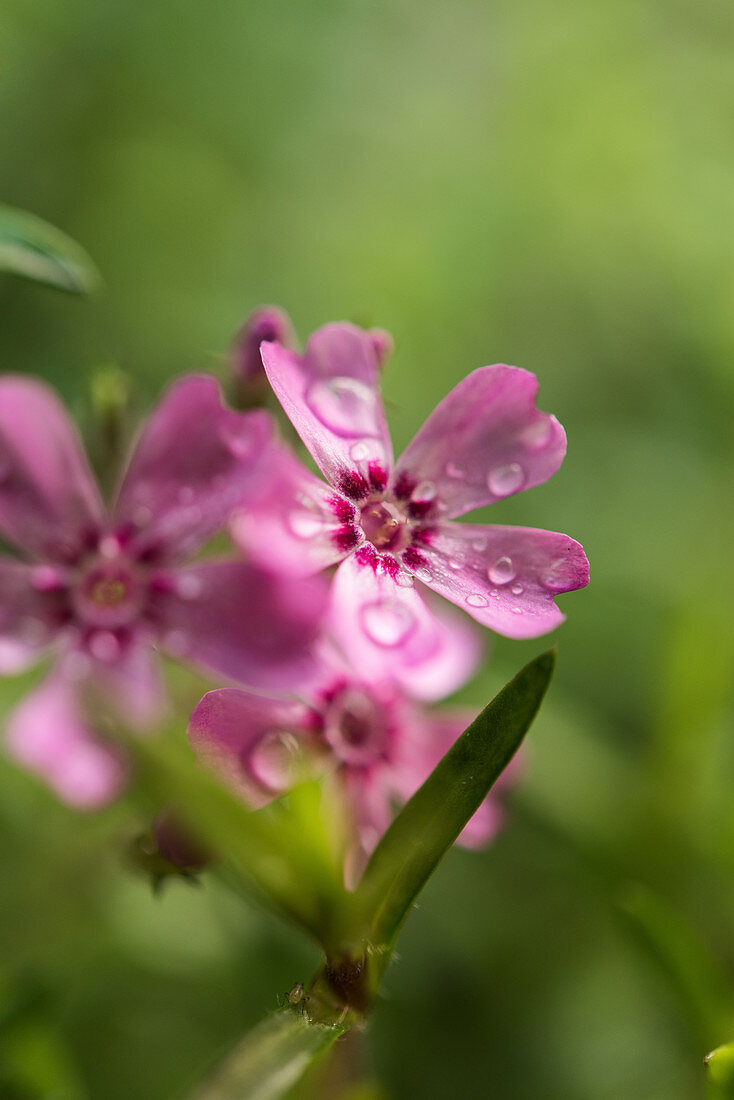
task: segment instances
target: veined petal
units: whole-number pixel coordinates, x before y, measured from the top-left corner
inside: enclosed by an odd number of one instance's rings
[[[188,732],[190,744],[199,759],[214,770],[250,802],[256,805],[289,786],[289,760],[297,750],[296,736],[306,728],[307,710],[300,704],[271,699],[236,689],[220,689],[206,694],[196,706],[191,716]]]
[[[53,589],[55,578],[61,574],[60,567],[48,565],[31,565],[4,557],[0,562],[0,675],[17,673],[35,662],[46,647],[51,644],[62,625],[63,607]]]
[[[163,647],[175,657],[185,659],[211,672],[257,689],[292,692],[314,674],[313,645],[324,609],[326,589],[319,578],[292,579],[270,573],[248,563],[232,561],[216,561],[171,571],[172,584],[168,589],[164,587],[152,597],[151,612],[155,619]]]
[[[246,506],[233,512],[230,522],[230,532],[235,543],[252,559],[271,569],[298,575],[314,573],[340,560],[357,543],[359,536],[352,522],[358,516],[354,505],[305,468],[299,460],[282,446],[274,446],[262,470],[256,494],[249,498]]]
[[[421,577],[428,586],[462,608],[479,622],[500,634],[514,638],[535,638],[552,630],[566,618],[554,602],[554,596],[586,586],[589,579],[589,565],[581,545],[565,534],[523,527],[445,523],[432,530],[429,543],[420,549],[427,566]]]
[[[430,485],[443,508],[444,517],[454,517],[542,483],[551,477],[560,467],[566,451],[566,434],[554,416],[536,410],[535,403],[538,384],[534,374],[519,368],[499,364],[481,368],[468,375],[438,405],[397,462],[394,478],[395,486]]]
[[[475,671],[481,656],[482,644],[477,631],[463,618],[447,609],[429,608],[414,587],[401,587],[392,577],[370,563],[362,564],[353,555],[340,566],[333,581],[328,619],[330,630],[356,673],[365,680],[394,682],[415,698],[434,700],[445,697],[466,682]]]
[[[290,420],[330,484],[354,500],[366,496],[371,486],[384,489],[392,464],[392,448],[379,389],[379,362],[375,344],[369,333],[347,323],[326,325],[312,334],[303,357],[275,343],[265,343],[260,347],[264,366],[272,387]]]
[[[126,779],[126,767],[121,757],[110,747],[96,737],[84,719],[74,684],[57,672],[51,674],[37,689],[26,696],[10,715],[6,729],[6,740],[9,753],[22,765],[42,778],[62,800],[80,809],[94,809],[111,801],[120,791]]]
[[[135,446],[117,498],[114,517],[121,527],[131,526],[138,549],[179,555],[193,552],[222,526],[232,509],[244,499],[255,482],[257,468],[272,437],[272,421],[266,412],[237,413],[223,406],[219,384],[211,375],[191,375],[173,383],[147,420]]]
[[[51,389],[39,381],[14,375],[5,375],[0,380],[0,533],[35,557],[58,561],[74,560],[90,535],[99,529],[103,515],[102,502],[79,439],[63,405]]]

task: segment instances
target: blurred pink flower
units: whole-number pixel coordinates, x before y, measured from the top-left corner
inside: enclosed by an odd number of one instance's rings
[[[186,560],[221,528],[233,506],[241,501],[257,476],[258,463],[271,445],[271,423],[266,413],[239,414],[222,406],[217,382],[209,376],[188,376],[174,383],[143,426],[110,511],[105,507],[71,422],[54,392],[38,381],[11,375],[0,378],[0,535],[20,550],[22,557],[0,556],[0,674],[19,671],[50,651],[57,657],[49,678],[11,714],[6,735],[12,755],[42,776],[67,802],[87,806],[102,804],[118,790],[124,778],[123,759],[94,735],[85,718],[82,695],[90,689],[134,726],[147,727],[160,718],[165,699],[154,650],[159,647],[210,672],[264,689],[281,689],[308,672],[313,660],[306,651],[315,634],[323,603],[322,587],[305,587],[233,559],[186,564]]]
[[[554,629],[564,618],[553,597],[588,583],[588,562],[580,544],[564,534],[523,527],[453,523],[453,518],[544,482],[558,470],[566,451],[565,431],[554,417],[536,410],[537,379],[526,370],[504,365],[486,366],[466,376],[438,406],[395,464],[378,385],[381,362],[374,335],[347,323],[327,325],[311,336],[304,356],[274,343],[262,343],[263,364],[277,397],[329,484],[320,481],[283,448],[269,465],[267,489],[231,522],[233,537],[250,552],[287,572],[310,573],[341,561],[335,583],[349,600],[357,589],[362,593],[361,626],[373,639],[398,652],[417,629],[414,579],[452,601],[485,626],[512,638],[533,638]]]
[[[477,666],[481,648],[471,623],[444,607],[429,617],[433,644],[424,659],[400,666],[397,680],[392,657],[359,633],[349,633],[349,654],[335,644],[333,635],[320,646],[321,673],[299,701],[275,700],[231,688],[207,693],[193,711],[189,729],[190,742],[199,759],[220,773],[254,808],[284,793],[305,769],[328,774],[351,824],[347,863],[348,879],[352,883],[391,820],[393,804],[405,801],[413,794],[475,715],[463,709],[434,714],[418,703],[453,690],[469,678]],[[487,843],[502,822],[502,808],[494,796],[487,798],[461,834],[460,843],[471,847]],[[336,598],[331,607],[330,626],[340,621],[340,605]]]

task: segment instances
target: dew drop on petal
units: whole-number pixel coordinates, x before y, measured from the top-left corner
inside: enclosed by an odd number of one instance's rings
[[[263,738],[250,755],[249,760],[249,769],[258,782],[272,791],[283,791],[292,785],[297,777],[298,769],[297,764],[300,753],[300,745],[295,736],[287,731],[271,730]]]
[[[552,422],[549,417],[542,417],[529,425],[521,432],[521,440],[529,450],[534,451],[540,450],[548,444],[551,434],[551,426]]]
[[[429,569],[423,566],[418,566],[414,571],[414,573],[417,578],[425,583],[429,583],[432,579],[432,575]]]
[[[384,600],[365,605],[361,612],[362,625],[369,638],[376,644],[386,648],[397,647],[405,641],[416,625],[415,617],[412,611],[403,604],[395,600]]]
[[[565,562],[561,559],[552,563],[542,577],[541,582],[544,587],[552,591],[561,591],[566,589],[568,581],[565,572]]]
[[[446,465],[445,472],[448,477],[457,480],[463,480],[466,476],[466,470],[463,468],[450,461]]]
[[[354,462],[360,462],[368,459],[370,454],[369,447],[363,442],[357,442],[350,447],[350,456]]]
[[[414,586],[414,582],[412,576],[406,572],[400,571],[395,578],[395,582],[399,587],[406,588],[410,588]]]
[[[517,583],[512,586],[511,590],[514,595],[518,596],[523,593],[524,589],[522,584]]]
[[[377,400],[376,393],[367,385],[357,379],[346,377],[336,377],[331,379],[318,379],[309,386],[305,394],[305,400],[310,409],[325,426],[340,436],[348,437],[374,436],[376,432],[376,420]]]
[[[120,656],[121,650],[121,646],[119,641],[115,634],[109,631],[101,630],[97,630],[90,636],[87,644],[89,651],[94,658],[105,663],[110,663],[116,660]]]
[[[524,613],[524,609],[520,607],[513,607],[511,610],[513,614],[518,615],[520,615]]]
[[[308,510],[299,508],[291,511],[287,514],[286,520],[288,528],[295,537],[306,542],[324,532],[325,524],[323,518]]]
[[[474,608],[480,608],[485,607],[489,604],[487,599],[482,593],[470,593],[465,600],[466,604]]]
[[[434,500],[437,493],[437,489],[435,484],[427,479],[418,484],[411,494],[411,500],[415,502],[424,503],[428,503]]]
[[[506,556],[498,558],[488,569],[488,578],[495,584],[501,585],[512,581],[516,575],[517,571],[511,559]]]
[[[481,553],[487,548],[488,541],[486,537],[478,537],[472,541],[472,546],[474,550]]]
[[[507,496],[517,491],[524,482],[524,473],[522,468],[517,462],[494,468],[487,476],[487,483],[491,492],[499,497]]]
[[[450,557],[447,562],[450,569],[457,571],[461,569],[465,565],[466,557],[463,552],[457,552]]]

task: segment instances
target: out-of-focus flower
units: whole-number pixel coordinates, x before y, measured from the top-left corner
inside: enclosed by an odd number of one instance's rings
[[[266,305],[255,309],[249,316],[239,331],[230,350],[230,370],[239,397],[247,404],[255,404],[261,399],[268,385],[263,368],[260,347],[263,342],[277,343],[287,348],[294,348],[296,344],[295,335],[291,321],[287,314],[277,306]]]
[[[349,634],[349,656],[329,638],[320,648],[321,673],[299,702],[278,701],[235,689],[213,691],[204,696],[192,714],[189,730],[190,743],[201,760],[221,774],[254,808],[285,792],[303,773],[326,773],[339,795],[351,827],[347,859],[348,878],[352,882],[389,823],[393,804],[408,800],[475,715],[466,711],[431,712],[420,703],[452,691],[475,671],[481,650],[472,624],[444,606],[428,619],[434,644],[423,660],[416,659],[412,667],[398,665],[398,680],[393,675],[396,666],[385,650],[360,634]],[[488,841],[501,823],[502,808],[494,795],[484,801],[461,835],[460,843],[474,847]],[[334,599],[330,617],[331,626],[340,620],[340,604]]]
[[[97,738],[87,723],[82,697],[89,689],[133,726],[147,727],[160,718],[164,700],[155,651],[158,647],[207,671],[266,690],[288,688],[312,666],[307,649],[315,634],[323,600],[322,589],[296,584],[234,559],[188,564],[186,560],[221,528],[234,505],[244,499],[271,444],[271,423],[266,413],[239,414],[222,406],[218,385],[212,377],[193,375],[175,382],[149,417],[137,441],[110,511],[105,507],[73,427],[55,393],[40,382],[17,376],[0,377],[0,535],[20,551],[19,557],[0,556],[0,673],[15,673],[50,652],[57,658],[49,678],[20,704],[8,720],[7,739],[12,755],[42,776],[67,801],[84,807],[102,804],[118,790],[125,776],[122,758]]]
[[[531,528],[450,522],[456,517],[544,482],[558,470],[566,451],[566,434],[556,418],[535,409],[537,380],[529,371],[500,364],[477,369],[456,386],[436,408],[395,465],[378,385],[380,362],[373,334],[344,323],[327,325],[313,334],[303,357],[277,344],[262,344],[265,372],[282,406],[329,483],[324,485],[284,449],[270,465],[270,489],[232,522],[234,540],[286,571],[307,574],[341,561],[335,584],[350,602],[359,591],[361,625],[373,639],[398,652],[417,630],[415,580],[446,597],[490,629],[513,638],[533,638],[554,629],[564,618],[553,597],[588,583],[588,562],[580,544],[564,534]]]

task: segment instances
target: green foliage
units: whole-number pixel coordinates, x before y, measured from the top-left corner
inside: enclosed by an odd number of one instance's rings
[[[358,899],[363,907],[369,924],[371,940],[378,945],[391,945],[417,896],[440,861],[479,806],[516,751],[536,714],[550,681],[555,663],[555,651],[549,651],[528,664],[497,696],[458,739],[429,777],[398,814],[380,841],[367,867],[358,891]]]
[[[73,294],[89,294],[98,285],[99,275],[91,260],[82,248],[64,233],[34,215],[0,204],[0,271],[24,277]]]

